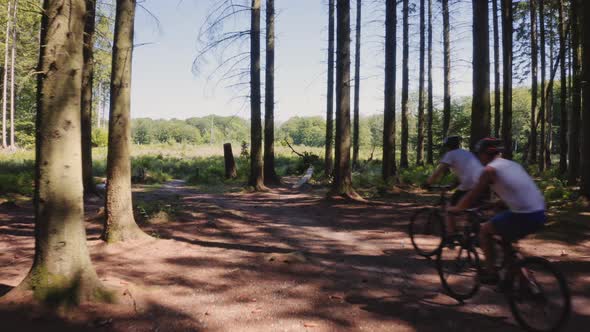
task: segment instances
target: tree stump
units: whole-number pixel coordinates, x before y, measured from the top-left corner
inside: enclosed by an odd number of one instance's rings
[[[225,171],[225,175],[226,179],[232,179],[237,177],[237,172],[235,160],[233,155],[232,148],[230,143],[226,143],[225,145],[224,143],[224,149]]]

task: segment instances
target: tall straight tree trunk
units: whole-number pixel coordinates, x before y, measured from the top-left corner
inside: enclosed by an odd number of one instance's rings
[[[334,55],[335,33],[335,20],[334,15],[335,9],[334,4],[334,0],[329,0],[329,19],[328,28],[329,32],[328,59],[328,64],[327,93],[326,139],[325,158],[325,176],[330,177],[333,172],[334,163],[333,159],[334,137],[334,119],[333,121],[334,113]]]
[[[432,74],[433,60],[432,50],[433,44],[433,37],[432,14],[432,0],[428,0],[428,98],[427,121],[427,164],[434,164],[433,156],[434,152],[433,150],[434,146],[433,135],[433,115],[434,111],[433,98],[433,78]]]
[[[503,93],[504,97],[503,102],[502,131],[502,136],[505,146],[505,157],[512,160],[513,154],[512,121],[512,83],[513,61],[513,9],[512,0],[502,0],[502,20],[503,42],[503,74],[504,78],[503,85]]]
[[[494,111],[494,137],[500,137],[501,117],[501,102],[500,79],[500,67],[499,32],[498,7],[498,0],[492,0],[493,21],[494,65]],[[499,0],[503,2],[505,0]]]
[[[442,0],[443,30],[443,46],[444,68],[444,79],[443,86],[444,84],[443,109],[443,131],[442,136],[445,137],[449,135],[449,131],[451,118],[451,92],[450,88],[451,72],[451,60],[450,37],[450,23],[449,0]]]
[[[274,143],[275,139],[274,130],[274,90],[275,56],[275,11],[274,0],[267,0],[266,5],[266,43],[265,100],[265,116],[264,139],[264,180],[266,184],[279,184],[280,180],[275,170],[275,160]]]
[[[85,195],[95,192],[95,186],[93,177],[92,152],[92,118],[93,96],[94,72],[94,42],[95,28],[96,6],[96,0],[86,0],[87,12],[84,33],[84,65],[82,81],[81,116],[82,136],[82,162],[84,191]]]
[[[537,124],[536,120],[537,116],[538,90],[538,48],[537,25],[537,0],[530,0],[530,6],[529,6],[531,22],[531,74],[532,83],[531,92],[531,127],[529,143],[530,157],[528,161],[531,165],[537,163]]]
[[[42,302],[51,301],[52,306],[77,304],[81,301],[97,299],[103,292],[88,252],[85,233],[81,160],[80,106],[83,60],[83,36],[85,8],[85,0],[60,1],[56,0],[44,0],[41,30],[41,43],[38,70],[38,85],[36,127],[35,198],[35,250],[32,268],[21,284],[6,296],[18,298],[25,292],[32,290],[35,299]]]
[[[113,49],[112,53],[111,98],[109,124],[107,166],[107,183],[105,205],[106,216],[103,234],[103,239],[108,243],[145,238],[149,237],[137,226],[134,218],[131,189],[131,168],[130,157],[131,123],[130,109],[134,29],[134,25],[136,5],[136,0],[117,0]]]
[[[390,182],[393,177],[396,173],[396,115],[395,111],[396,103],[396,60],[397,8],[396,0],[386,0],[385,41],[385,55],[384,110],[383,152],[382,176],[385,182]]]
[[[351,63],[350,46],[350,0],[337,0],[336,63],[336,129],[335,152],[335,175],[331,194],[352,197],[356,195],[352,187],[351,166],[351,157],[350,153],[351,143],[350,98],[350,67]]]
[[[546,45],[544,1],[539,1],[539,16],[540,28],[541,74],[541,102],[539,116],[541,125],[540,130],[540,139],[539,158],[538,162],[540,171],[545,171],[545,157],[546,135],[546,60]]]
[[[571,24],[571,32],[573,77],[571,94],[572,98],[571,114],[570,116],[568,156],[569,158],[568,181],[568,185],[575,185],[578,181],[580,173],[580,130],[582,99],[581,87],[582,83],[582,51],[580,43],[581,34],[580,33],[580,22],[579,18],[580,2],[576,0],[571,1],[571,12],[570,16]]]
[[[567,67],[566,63],[567,35],[567,28],[565,22],[565,5],[564,0],[560,0],[559,7],[559,31],[560,35],[561,77],[560,102],[560,154],[559,173],[563,175],[567,174],[568,166],[567,160],[568,146],[568,123],[567,100],[568,96],[567,83]]]
[[[582,150],[582,169],[581,179],[582,177],[581,189],[582,193],[585,197],[590,198],[590,130],[587,129],[590,128],[590,68],[590,1],[580,1],[582,9],[580,19],[581,26],[582,46],[583,51],[582,60],[583,75],[582,92],[583,105],[582,116],[582,128],[587,128],[583,131]]]
[[[489,15],[488,2],[485,0],[473,0],[473,97],[473,101],[471,123],[471,147],[474,147],[479,140],[490,135],[490,93],[489,89],[490,81],[489,37]]]
[[[361,55],[361,38],[362,16],[362,0],[357,0],[356,24],[355,57],[355,72],[354,107],[353,130],[353,168],[358,167],[359,151],[360,127],[360,77]]]
[[[251,117],[251,152],[249,185],[257,191],[265,190],[263,174],[262,137],[261,110],[261,83],[260,72],[261,68],[260,61],[260,29],[261,19],[260,8],[261,0],[252,0],[251,5],[251,28],[250,32],[251,36],[250,52],[251,58],[250,68],[251,88],[250,95]]]
[[[16,85],[15,76],[16,56],[17,46],[17,39],[18,19],[17,15],[18,5],[18,0],[15,0],[13,10],[12,34],[11,55],[11,79],[10,86],[11,84],[10,95],[10,138],[9,142],[11,148],[16,148],[15,139],[15,89]]]
[[[551,6],[548,17],[549,35],[549,44],[550,48],[549,55],[549,81],[546,87],[546,124],[547,128],[545,150],[545,169],[551,169],[551,157],[553,142],[553,133],[554,93],[553,85],[554,81],[553,65],[554,61],[554,49],[555,41],[553,27],[553,14]]]
[[[402,111],[401,135],[401,145],[400,168],[404,169],[409,166],[408,157],[409,130],[408,115],[409,84],[409,8],[409,0],[403,0],[403,47],[402,70],[402,90],[401,103]]]
[[[10,34],[12,23],[12,1],[8,1],[7,6],[7,22],[5,40],[5,51],[4,66],[3,89],[3,95],[2,118],[2,136],[1,147],[4,148],[8,147],[7,140],[7,119],[8,95],[8,82],[10,69],[9,66],[10,44]]]
[[[419,80],[418,103],[417,133],[416,160],[416,165],[423,165],[424,141],[424,100],[425,58],[425,0],[420,0],[420,38],[419,71]]]

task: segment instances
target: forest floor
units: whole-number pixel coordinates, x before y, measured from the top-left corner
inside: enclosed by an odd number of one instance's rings
[[[120,305],[87,305],[79,313],[66,318],[48,317],[35,308],[0,306],[0,331],[372,331],[519,331],[501,294],[488,287],[483,287],[475,298],[461,305],[442,293],[439,278],[432,262],[415,254],[406,232],[408,220],[413,212],[424,207],[424,200],[417,194],[401,193],[377,204],[357,203],[325,199],[325,188],[310,188],[300,191],[283,185],[265,193],[203,193],[175,181],[160,188],[135,192],[135,200],[167,201],[180,207],[169,219],[142,225],[144,230],[156,238],[149,242],[106,245],[100,241],[100,200],[95,200],[86,204],[88,241],[93,261],[101,280],[117,289],[123,299]],[[590,229],[573,226],[589,220],[589,214],[577,212],[559,216],[568,219],[567,227],[549,228],[548,232],[521,242],[523,252],[548,258],[566,274],[573,293],[573,314],[565,331],[583,331],[590,325]],[[34,229],[32,203],[0,204],[0,295],[18,284],[30,268],[34,251]]]

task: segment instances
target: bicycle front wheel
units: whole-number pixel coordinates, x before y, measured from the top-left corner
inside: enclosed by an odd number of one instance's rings
[[[443,245],[445,234],[444,220],[437,209],[422,209],[415,214],[411,219],[408,232],[413,246],[418,254],[425,257],[430,257],[437,253]]]
[[[481,269],[478,254],[474,247],[470,246],[466,249],[459,244],[458,245],[442,248],[437,257],[436,265],[442,285],[447,294],[458,301],[463,301],[472,297],[476,294],[479,289],[480,285],[479,277]]]
[[[566,323],[571,311],[571,295],[565,277],[548,260],[538,257],[528,257],[517,262],[508,275],[507,282],[508,288],[506,294],[512,312],[516,320],[525,330],[535,332],[546,332],[557,331]]]

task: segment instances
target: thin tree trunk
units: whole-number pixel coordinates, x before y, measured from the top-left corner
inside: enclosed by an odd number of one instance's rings
[[[567,72],[566,59],[567,37],[567,28],[565,22],[565,5],[564,0],[560,0],[559,7],[559,20],[560,42],[561,69],[560,110],[560,156],[559,173],[563,175],[567,174],[568,167],[567,160],[568,144],[567,140],[568,130],[568,113],[566,109],[568,93],[567,88]]]
[[[580,130],[582,99],[581,87],[582,83],[582,51],[580,43],[580,22],[579,18],[580,2],[573,0],[571,3],[571,12],[570,16],[571,24],[573,78],[571,94],[572,98],[571,114],[570,117],[568,154],[569,158],[568,185],[575,185],[578,181],[580,173],[580,139],[581,135]]]
[[[451,73],[451,60],[450,37],[450,23],[449,0],[442,0],[443,30],[443,40],[444,72],[444,78],[443,115],[443,129],[442,136],[445,137],[449,135],[449,131],[451,118],[451,91],[450,87]]]
[[[581,1],[583,10],[580,19],[581,26],[582,46],[583,51],[582,60],[583,75],[582,92],[584,101],[590,101],[590,15],[590,1]],[[590,127],[590,102],[583,102],[582,119],[582,128],[586,128],[583,131],[582,150],[582,175],[581,192],[585,197],[590,198],[590,130],[588,130]]]
[[[383,151],[382,176],[385,182],[390,182],[392,178],[396,173],[396,115],[395,111],[396,101],[396,59],[397,9],[397,0],[386,0],[385,43],[385,68],[384,111]]]
[[[503,102],[502,131],[502,136],[506,150],[504,154],[507,159],[512,159],[513,155],[512,120],[512,83],[513,61],[513,9],[512,0],[502,0],[502,20],[503,42],[503,74],[504,78],[503,85],[503,93],[504,97]]]
[[[539,158],[538,162],[540,171],[545,171],[545,157],[546,135],[546,71],[546,41],[545,26],[544,1],[539,1],[539,20],[540,24],[541,64],[541,101],[539,117],[541,125],[540,132],[540,141]]]
[[[409,166],[408,157],[408,147],[409,133],[408,112],[409,86],[409,5],[409,0],[403,0],[403,47],[402,70],[402,88],[401,105],[402,109],[401,140],[401,145],[400,168],[404,169]]]
[[[420,0],[420,38],[419,71],[418,111],[417,128],[416,165],[423,165],[424,141],[424,96],[425,88],[424,90],[425,68],[425,4],[425,0]]]
[[[4,64],[3,91],[3,97],[2,120],[2,143],[1,147],[6,149],[7,145],[7,121],[8,91],[8,83],[10,68],[9,69],[10,41],[10,34],[12,22],[12,1],[9,0],[7,4],[7,23],[5,39],[5,55]]]
[[[95,192],[95,187],[93,175],[92,154],[92,118],[93,96],[94,72],[94,42],[95,28],[96,6],[96,0],[86,0],[86,4],[87,10],[84,34],[84,65],[82,83],[81,116],[82,140],[82,162],[84,190],[85,196]]]
[[[334,15],[335,9],[334,4],[334,0],[329,0],[329,24],[328,28],[329,32],[328,59],[328,67],[327,74],[328,72],[327,85],[327,110],[326,137],[325,160],[325,176],[328,177],[332,176],[334,165],[333,157],[334,137],[334,90],[334,60],[335,28],[335,20]]]
[[[537,0],[530,0],[530,7],[529,5],[531,22],[531,75],[532,79],[531,96],[531,118],[529,146],[530,155],[529,162],[532,166],[537,163],[537,125],[536,121],[537,115],[538,89],[538,48],[537,25]]]
[[[490,135],[490,70],[489,47],[489,15],[488,2],[485,0],[473,0],[473,32],[474,36],[473,41],[473,102],[471,122],[471,147],[474,147],[479,140]]]
[[[494,137],[500,137],[501,117],[501,102],[500,79],[500,67],[499,32],[498,7],[498,0],[492,0],[493,14],[493,26],[494,60],[494,106]],[[503,2],[505,0],[499,0]]]
[[[265,190],[263,171],[262,138],[261,109],[261,85],[260,72],[261,68],[260,61],[260,30],[261,18],[260,14],[261,0],[252,0],[251,5],[251,43],[250,47],[251,61],[250,67],[251,83],[250,101],[251,111],[251,152],[249,185],[257,191]]]
[[[280,180],[275,170],[275,160],[274,143],[275,139],[274,128],[274,84],[275,62],[275,13],[274,0],[267,0],[266,5],[266,68],[265,72],[266,76],[265,85],[265,116],[264,139],[264,180],[266,184],[279,184]]]
[[[360,76],[361,54],[361,37],[362,15],[362,0],[357,0],[356,34],[355,57],[355,73],[354,108],[353,131],[353,168],[358,167],[359,151],[360,125]]]
[[[131,123],[130,111],[134,26],[136,0],[116,0],[116,11],[114,41],[112,55],[111,94],[111,103],[109,121],[107,167],[107,183],[105,205],[106,216],[103,234],[103,239],[109,243],[145,238],[149,237],[137,226],[134,218],[131,189],[131,168],[130,157]]]
[[[351,166],[351,157],[350,153],[351,143],[350,98],[350,33],[350,0],[337,0],[337,23],[336,38],[337,42],[336,57],[336,126],[335,155],[335,176],[331,195],[340,195],[348,197],[352,197],[356,195],[352,187]]]
[[[550,79],[547,85],[546,106],[546,119],[547,127],[545,151],[545,169],[551,169],[551,158],[553,142],[553,132],[554,92],[553,85],[554,87],[554,77],[552,69],[552,65],[554,61],[554,47],[555,41],[553,27],[553,13],[551,7],[548,19],[548,25],[550,30],[549,39],[549,44],[550,48],[549,55],[549,63]]]
[[[35,250],[32,268],[21,284],[6,297],[19,299],[23,292],[33,290],[35,300],[43,302],[51,301],[51,306],[76,305],[81,301],[96,300],[105,294],[91,262],[87,247],[84,220],[83,189],[80,151],[81,147],[80,112],[81,85],[83,60],[83,37],[85,0],[60,1],[46,0],[43,6],[44,15],[42,19],[41,42],[38,70],[38,87],[36,124],[35,203]]]
[[[432,50],[433,44],[433,37],[432,14],[432,0],[428,0],[428,98],[427,121],[427,164],[433,164],[434,162],[433,156],[434,152],[433,129],[433,115],[434,111],[433,98],[433,78],[432,74],[433,60]]]
[[[15,86],[16,88],[15,73],[16,60],[17,42],[18,16],[17,17],[18,9],[18,0],[15,0],[13,10],[12,34],[11,55],[11,79],[10,86],[11,84],[10,93],[10,138],[9,142],[11,148],[16,148],[15,139]]]

